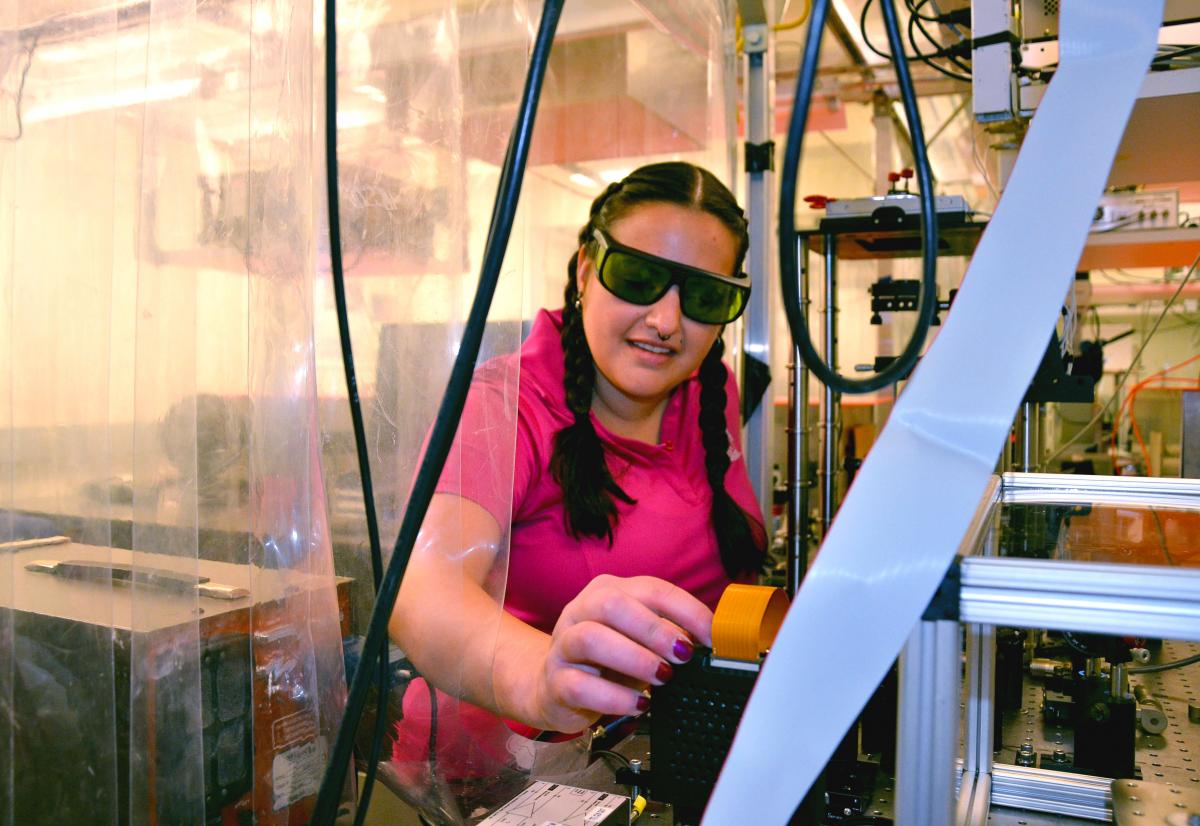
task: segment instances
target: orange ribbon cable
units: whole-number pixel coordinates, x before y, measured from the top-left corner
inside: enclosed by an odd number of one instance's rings
[[[788,610],[789,600],[784,589],[764,586],[733,584],[726,589],[719,602],[714,617],[712,629],[714,656],[721,658],[756,662],[771,646]]]

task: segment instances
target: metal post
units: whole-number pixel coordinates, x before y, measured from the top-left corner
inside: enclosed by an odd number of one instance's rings
[[[896,823],[928,826],[949,826],[954,822],[955,806],[954,787],[958,737],[960,682],[960,627],[957,621],[918,621],[901,655],[899,673],[899,709],[896,792]]]
[[[810,430],[808,423],[809,371],[804,365],[797,348],[793,345],[789,371],[788,484],[789,489],[787,589],[790,595],[795,595],[807,569],[807,556],[809,501],[808,466]],[[809,243],[806,236],[799,240],[798,256],[800,284],[801,313],[807,320],[809,301],[808,276]]]
[[[822,492],[822,538],[826,535],[837,507],[837,454],[840,394],[827,385],[824,390],[822,432],[823,441],[821,470]],[[824,358],[830,369],[837,371],[836,234],[824,233],[825,259]]]
[[[770,167],[763,169],[748,168],[746,175],[746,202],[750,241],[745,265],[754,285],[742,330],[742,349],[745,355],[769,365],[774,297],[778,293],[773,264],[775,257],[774,169]],[[772,58],[768,48],[770,29],[766,22],[762,4],[742,3],[743,22],[754,21],[743,26],[743,41],[746,58],[745,106],[747,147],[771,142],[773,121],[771,85]],[[774,463],[774,428],[772,399],[769,391],[744,427],[743,449],[750,478],[765,515],[771,515],[773,498],[772,471]]]
[[[1034,406],[1031,402],[1023,402],[1020,414],[1020,426],[1021,430],[1020,441],[1020,471],[1029,472],[1033,471],[1032,458],[1032,441]]]
[[[965,750],[956,821],[960,825],[985,826],[990,802],[990,780],[992,768],[994,707],[995,699],[995,627],[971,623],[966,628],[966,696],[967,710],[964,736]]]

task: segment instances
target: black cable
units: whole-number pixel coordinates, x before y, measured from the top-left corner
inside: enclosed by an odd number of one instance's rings
[[[943,23],[946,18],[942,17],[929,17],[920,14],[921,7],[925,5],[928,0],[920,0],[914,4],[913,0],[905,0],[905,5],[911,16],[918,17],[921,21],[936,23]]]
[[[969,82],[970,78],[951,73],[939,66],[930,62],[930,58],[935,57],[950,56],[951,52],[945,49],[940,49],[934,53],[924,53],[917,47],[912,32],[912,17],[910,16],[909,29],[910,33],[909,38],[915,53],[912,57],[905,55],[905,61],[909,63],[917,61],[923,62],[938,71],[956,79]],[[882,51],[874,46],[870,39],[867,28],[866,20],[869,9],[874,0],[866,0],[860,12],[859,25],[862,40],[870,51],[880,57],[894,63],[895,59],[894,54],[896,50],[891,54]],[[899,50],[902,55],[903,50]],[[932,42],[936,42],[929,38]]]
[[[934,62],[933,57],[947,57],[954,63],[969,71],[969,67],[964,66],[948,52],[940,49],[933,54],[923,53],[917,44],[915,36],[914,24],[916,20],[915,15],[909,18],[908,31],[908,39],[916,59],[943,75],[964,82],[971,82],[971,76],[954,72]],[[922,28],[922,33],[929,37]]]
[[[1180,47],[1174,51],[1157,56],[1152,60],[1151,65],[1152,69],[1166,68],[1174,60],[1181,57],[1191,56],[1200,52],[1200,45],[1194,45]]]
[[[516,210],[536,116],[537,105],[563,0],[546,0],[518,112],[501,173],[479,281],[460,344],[390,559],[382,580],[363,645],[362,662],[378,657],[387,640],[387,624],[420,528],[458,428]],[[367,669],[357,668],[348,693],[345,711],[319,791],[311,823],[320,826],[333,826],[344,772],[352,750],[354,734],[372,681]]]
[[[1200,654],[1198,654],[1179,660],[1160,664],[1140,666],[1127,668],[1127,673],[1132,674],[1158,673],[1200,663]]]
[[[814,0],[789,128],[782,172],[779,217],[780,276],[785,309],[792,336],[805,364],[821,382],[842,393],[866,393],[890,385],[907,375],[916,364],[937,308],[936,268],[938,245],[937,220],[929,162],[911,76],[905,59],[895,61],[895,67],[911,135],[921,202],[920,222],[922,239],[923,277],[917,312],[917,326],[901,354],[882,371],[866,379],[849,379],[838,374],[817,355],[800,305],[798,256],[796,247],[795,206],[800,153],[819,60],[821,35],[829,9],[829,0]],[[901,57],[904,53],[892,0],[881,0],[891,50]],[[835,250],[827,249],[825,255],[833,255]]]
[[[365,510],[370,550],[374,593],[378,595],[383,569],[381,546],[367,443],[354,363],[346,298],[341,243],[337,140],[336,0],[327,0],[325,7],[325,134],[327,201],[331,270],[342,357]],[[359,795],[355,826],[361,826],[369,805],[386,727],[389,691],[389,658],[386,645],[378,657],[377,703],[375,724],[368,754],[364,782]],[[357,668],[365,670],[372,661],[362,656]]]
[[[591,755],[604,757],[604,756],[616,758],[627,768],[631,767],[630,758],[613,750],[603,749],[595,749],[590,752]]]
[[[869,37],[866,24],[866,20],[868,12],[873,0],[866,0],[861,10],[859,20],[860,32],[863,41],[870,51],[880,57],[890,61],[894,60],[893,55],[882,52],[873,45]],[[811,21],[810,23],[810,32],[811,30]]]
[[[945,47],[933,37],[921,22],[919,16],[914,13],[909,17],[908,30],[908,39],[914,53],[923,63],[942,73],[960,80],[970,81],[971,66],[958,57],[959,48],[953,47]],[[947,59],[966,75],[960,75],[950,71],[931,61],[936,57],[942,57]],[[918,30],[926,40],[935,47],[935,51],[931,53],[925,52],[918,46],[915,34]],[[920,0],[917,7],[924,5],[929,0]]]

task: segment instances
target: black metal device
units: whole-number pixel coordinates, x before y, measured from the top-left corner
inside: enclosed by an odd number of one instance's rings
[[[881,325],[883,321],[882,312],[915,312],[918,307],[921,285],[921,281],[914,279],[894,279],[889,276],[883,276],[868,288],[871,296],[871,309],[872,315],[870,321],[871,325]],[[950,308],[958,290],[952,289],[947,300],[939,299],[931,325],[940,326],[940,314]]]
[[[652,764],[648,786],[651,799],[671,803],[677,825],[699,823],[729,749],[746,703],[759,673],[760,664],[717,658],[710,649],[698,648],[690,662],[676,667],[674,678],[665,685],[652,689],[650,717]],[[826,796],[823,782],[817,781],[789,823],[802,826],[824,822]],[[871,799],[868,791],[863,806]]]
[[[1096,380],[1093,375],[1074,371],[1067,372],[1072,363],[1062,356],[1060,340],[1057,332],[1053,332],[1045,353],[1023,401],[1033,403],[1057,402],[1062,403],[1090,403],[1094,401]]]

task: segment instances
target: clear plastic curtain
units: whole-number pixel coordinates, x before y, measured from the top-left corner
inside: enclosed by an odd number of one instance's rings
[[[344,701],[341,598],[349,597],[334,571],[320,463],[313,292],[324,168],[314,68],[322,55],[312,4],[155,0],[111,6],[19,0],[0,11],[0,307],[0,440],[4,482],[0,493],[0,679],[0,824],[257,822],[282,824],[306,822]]]
[[[58,120],[50,103],[59,85],[66,95],[93,81],[103,95],[113,93],[114,63],[110,55],[94,82],[82,66],[38,60],[39,53],[51,52],[73,21],[43,14],[22,0],[0,10],[0,69],[4,71],[0,112],[0,321],[2,493],[0,501],[0,629],[0,823],[43,823],[54,817],[82,822],[114,822],[121,804],[117,782],[120,758],[115,730],[121,721],[111,699],[124,678],[115,662],[110,583],[94,584],[94,602],[75,611],[63,594],[24,569],[30,560],[53,556],[64,544],[36,545],[68,532],[86,554],[107,560],[114,526],[87,515],[108,509],[114,450],[130,431],[115,434],[107,427],[111,398],[107,359],[113,326],[112,299],[119,232],[113,202],[118,125],[111,112]],[[116,31],[116,13],[107,10],[88,14],[85,24],[99,31]],[[74,356],[90,350],[99,358],[86,364]],[[47,513],[73,514],[76,518],[51,518]]]
[[[362,6],[347,9],[339,21],[340,187],[346,284],[385,562],[390,557],[427,439],[453,364],[479,276],[497,185],[541,10],[539,3],[511,0],[465,3],[446,1],[420,5]],[[515,755],[529,744],[493,716],[458,699],[463,691],[459,674],[428,682],[398,646],[392,652],[395,680],[391,691],[380,777],[395,792],[437,823],[463,823],[479,805],[516,793],[528,779],[532,762]],[[485,443],[455,444],[448,474],[491,473],[503,500],[505,531],[511,496],[518,366],[515,355],[522,341],[527,267],[524,258],[526,211],[523,206],[515,225],[477,363],[489,365],[489,412],[493,427]],[[371,570],[357,467],[346,444],[351,428],[344,399],[321,407],[326,431],[325,467],[339,567],[362,584],[355,596],[355,614],[364,621],[371,607]],[[453,558],[442,571],[443,587],[466,586],[477,556],[490,553],[484,590],[500,614],[507,572],[507,544],[460,554],[456,536],[430,552]],[[340,398],[343,381],[334,327],[319,324],[322,387]],[[373,698],[357,737],[364,755],[377,721]],[[325,282],[317,305],[328,319],[334,302]],[[464,455],[481,456],[483,467],[464,465]]]
[[[306,822],[345,696],[342,637],[361,634],[371,605],[370,565],[327,268],[320,4],[243,0],[141,0],[117,5],[13,0],[0,10],[0,543],[0,823],[203,823],[215,817],[281,824]],[[498,178],[541,9],[535,0],[411,3],[345,0],[339,4],[339,153],[347,290],[386,561],[452,361],[478,275]],[[728,177],[730,43],[718,5],[683,10],[647,2],[609,9],[621,22],[597,30],[605,61],[592,60],[587,4],[571,3],[551,70],[518,216],[480,360],[513,356],[537,307],[558,305],[576,231],[609,169],[672,156],[695,160]],[[554,749],[522,739],[497,720],[442,743],[447,761],[398,749],[398,717],[430,730],[431,703],[413,705],[420,676],[396,649],[386,752],[388,783],[436,820],[465,820],[533,774],[552,774],[579,761],[581,742]],[[518,370],[512,358],[491,378],[501,400],[491,459],[497,479],[511,478]],[[500,611],[507,574],[507,545],[496,549],[484,586]],[[464,714],[453,679],[443,685],[442,724]],[[591,175],[595,189],[565,180],[579,170]]]
[[[340,66],[339,93],[346,121],[364,125],[341,132],[343,226],[347,279],[359,363],[385,556],[390,553],[477,281],[499,173],[542,4],[520,0],[463,3],[445,0],[372,19],[368,14],[346,21],[341,40],[360,57]],[[586,4],[567,3],[545,84],[518,216],[488,324],[473,394],[486,397],[491,418],[486,442],[461,432],[448,464],[451,474],[487,474],[499,489],[511,490],[516,433],[517,351],[538,307],[560,307],[567,262],[591,201],[614,171],[657,159],[684,158],[705,165],[732,183],[727,144],[735,131],[732,103],[732,36],[721,5],[610,4],[599,28]],[[567,778],[584,763],[587,737],[560,744],[530,740],[499,719],[463,701],[465,673],[427,680],[401,647],[392,648],[393,676],[381,777],[388,786],[438,824],[475,822],[490,808],[517,794],[531,777]],[[356,470],[339,444],[350,428],[343,404],[323,406],[327,453],[342,456],[326,462],[338,566],[369,582],[369,559]],[[500,547],[481,549],[443,535],[446,546],[416,552],[462,556],[441,567],[443,577],[459,580],[465,594],[478,576],[474,557],[491,554],[481,585],[500,611],[508,575],[508,519],[503,519]],[[332,388],[340,379],[340,363],[324,358],[322,376]],[[374,701],[357,736],[364,752],[374,723]],[[360,588],[355,616],[366,616],[369,594]],[[322,337],[318,353],[336,354],[334,340]],[[452,615],[457,607],[449,602],[438,609]]]

